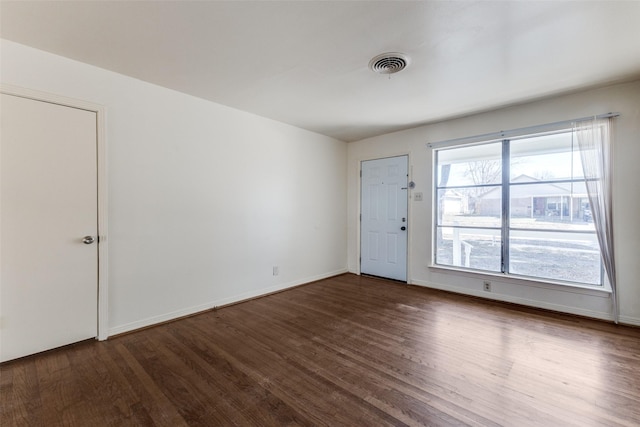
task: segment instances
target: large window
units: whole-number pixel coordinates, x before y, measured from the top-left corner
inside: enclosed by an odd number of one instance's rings
[[[484,143],[436,150],[435,205],[435,264],[440,265],[602,287],[603,278],[600,251],[588,199],[579,149],[571,130],[549,134],[528,136]]]

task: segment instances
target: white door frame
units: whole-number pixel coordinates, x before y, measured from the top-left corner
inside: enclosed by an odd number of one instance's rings
[[[385,155],[380,155],[363,157],[356,160],[357,164],[358,190],[358,196],[357,203],[358,211],[356,232],[357,268],[356,274],[361,275],[361,262],[362,250],[361,245],[362,241],[361,232],[362,198],[362,162],[403,156],[407,156],[408,175],[407,180],[409,182],[413,181],[412,176],[413,170],[411,160],[411,151],[404,152],[392,153]],[[407,226],[409,231],[407,234],[407,245],[406,249],[407,253],[406,262],[406,283],[411,285],[411,258],[409,248],[411,247],[412,235],[410,231],[412,228],[412,217],[411,188],[407,188]]]
[[[24,88],[6,84],[0,84],[0,93],[11,95],[89,111],[96,113],[97,163],[98,225],[98,266],[97,279],[98,293],[97,310],[98,314],[97,323],[97,340],[104,340],[108,339],[108,243],[107,234],[108,226],[107,215],[108,211],[107,198],[107,156],[104,122],[105,118],[105,108],[100,105],[58,95]]]

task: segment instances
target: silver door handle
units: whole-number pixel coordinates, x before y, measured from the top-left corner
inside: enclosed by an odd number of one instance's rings
[[[91,244],[95,242],[95,238],[92,236],[85,236],[82,241],[83,241],[84,244]]]

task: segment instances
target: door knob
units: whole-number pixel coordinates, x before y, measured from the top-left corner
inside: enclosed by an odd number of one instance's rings
[[[403,226],[402,225],[401,230],[405,231],[403,230],[406,230],[406,228],[407,227]]]
[[[95,238],[92,236],[85,236],[82,241],[83,241],[84,244],[91,244],[95,242]]]

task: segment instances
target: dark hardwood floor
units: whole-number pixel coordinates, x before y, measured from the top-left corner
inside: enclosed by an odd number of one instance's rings
[[[640,426],[640,329],[552,313],[348,274],[100,342],[89,341],[0,365],[1,425],[58,426],[138,426],[317,425],[348,426],[413,425],[444,426]]]

